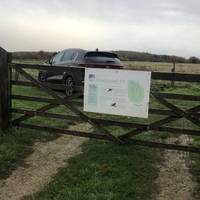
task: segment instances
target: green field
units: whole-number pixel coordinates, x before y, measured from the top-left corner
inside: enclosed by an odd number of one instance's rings
[[[173,63],[168,63],[150,62],[132,61],[123,61],[125,68],[130,69],[144,70],[151,71],[172,72],[171,71],[173,67]],[[176,63],[176,72],[185,73],[200,73],[200,64],[196,64],[182,63]]]

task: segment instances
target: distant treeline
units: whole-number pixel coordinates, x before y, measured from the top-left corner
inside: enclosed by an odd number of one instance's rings
[[[124,61],[140,61],[159,62],[167,62],[186,63],[200,63],[200,59],[196,57],[191,57],[188,59],[187,59],[183,57],[174,56],[164,55],[159,55],[142,52],[128,51],[112,51],[117,54],[118,54],[119,58]],[[13,59],[40,59],[45,60],[49,58],[57,52],[53,52],[41,51],[43,50],[36,52],[13,52]]]
[[[56,52],[39,51],[35,52],[27,52],[29,51],[25,52],[26,51],[22,52],[12,52],[12,59],[16,60],[27,59],[31,59],[46,60],[53,56]]]
[[[191,57],[188,59],[187,59],[183,57],[174,56],[164,55],[159,55],[147,53],[142,52],[128,51],[114,51],[114,53],[118,54],[121,60],[128,61],[141,61],[158,62],[168,62],[185,63],[200,63],[200,59],[196,57]]]

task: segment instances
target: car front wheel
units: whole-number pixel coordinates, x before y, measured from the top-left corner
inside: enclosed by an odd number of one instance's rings
[[[70,76],[69,75],[66,79],[65,83],[66,89],[65,88],[65,93],[67,97],[71,97],[73,95],[74,91],[74,82],[72,77]]]
[[[39,81],[41,82],[45,82],[46,80],[46,75],[43,73],[39,73],[38,78]]]

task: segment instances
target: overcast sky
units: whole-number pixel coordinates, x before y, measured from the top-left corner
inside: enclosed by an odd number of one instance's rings
[[[102,50],[129,50],[165,54],[184,56],[188,57],[193,55],[200,57],[200,0],[103,0],[10,0],[0,0],[0,45],[8,51],[31,50],[45,50],[56,51],[71,47],[77,47],[85,49],[96,49],[97,47]]]

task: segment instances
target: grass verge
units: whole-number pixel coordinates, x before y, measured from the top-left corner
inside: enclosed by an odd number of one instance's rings
[[[190,154],[191,159],[193,162],[191,163],[190,170],[197,184],[196,186],[194,195],[196,199],[200,199],[200,154]],[[196,146],[200,147],[200,140],[199,138],[195,138],[193,144]]]
[[[0,179],[6,178],[18,165],[23,165],[24,159],[24,158],[32,152],[32,147],[33,143],[38,141],[43,142],[48,141],[53,139],[57,136],[55,135],[51,135],[48,133],[41,132],[22,129],[23,128],[12,128],[14,129],[10,130],[3,134],[2,132],[0,135]]]
[[[67,200],[65,199],[76,200],[113,200],[139,200],[154,199],[158,189],[157,185],[154,183],[158,175],[157,163],[160,163],[160,157],[158,151],[132,146],[121,146],[105,142],[95,141],[91,140],[83,145],[83,154],[71,159],[67,168],[62,169],[48,186],[41,192],[33,196],[24,198],[27,200],[30,199],[44,200],[51,199]]]

